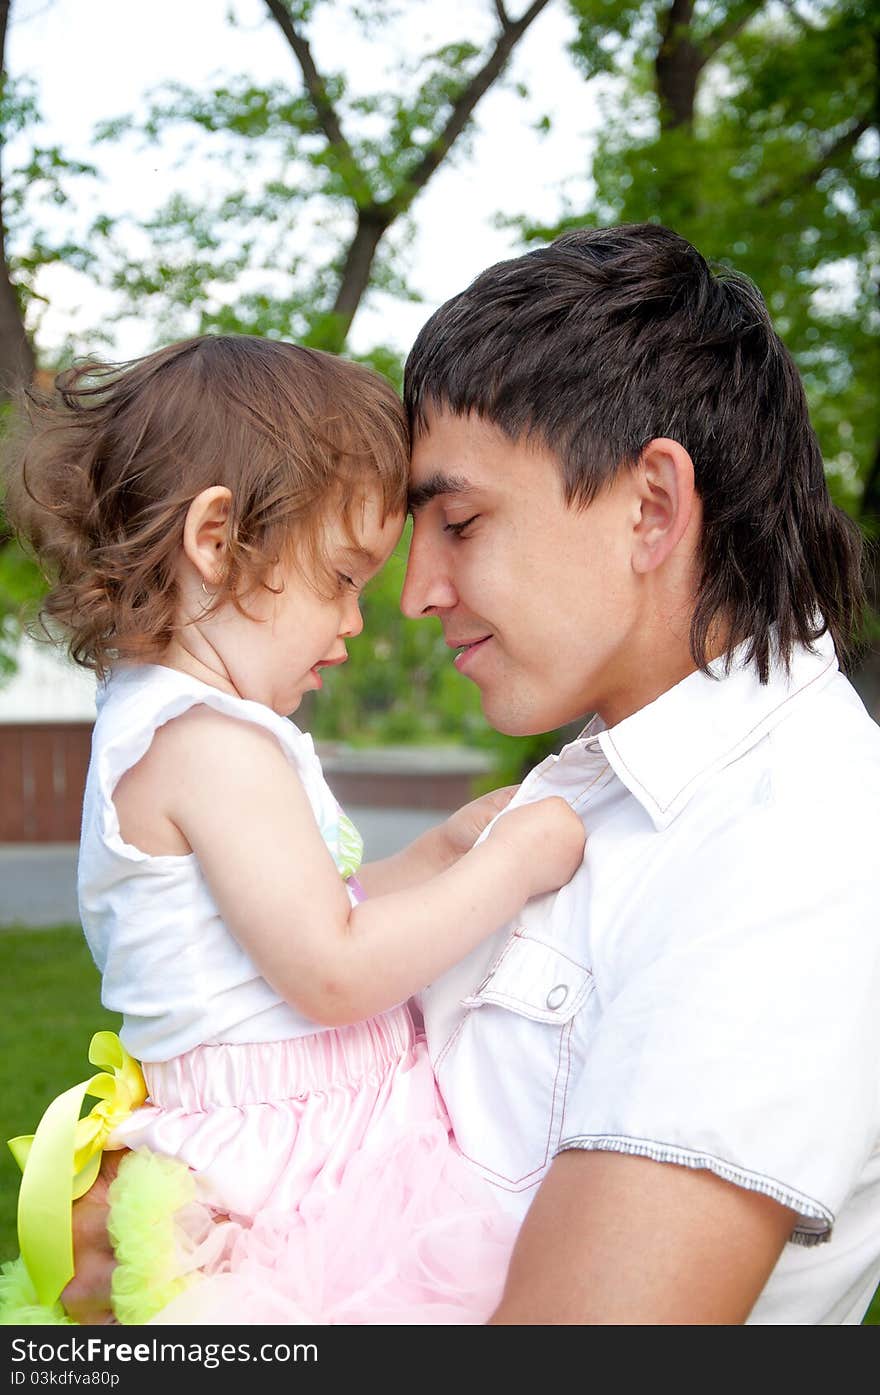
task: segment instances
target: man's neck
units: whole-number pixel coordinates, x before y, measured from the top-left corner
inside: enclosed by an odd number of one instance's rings
[[[646,707],[695,672],[698,667],[690,648],[690,619],[683,624],[679,621],[653,630],[643,638],[643,642],[630,650],[620,680],[596,706],[598,714],[609,729]],[[711,662],[727,652],[727,635],[725,626],[719,625],[714,628],[707,646],[707,660]]]

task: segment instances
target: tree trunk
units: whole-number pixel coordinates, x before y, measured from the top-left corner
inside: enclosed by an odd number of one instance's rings
[[[4,142],[3,133],[0,129],[0,402],[8,400],[20,386],[31,381],[35,368],[35,357],[26,333],[21,309],[16,291],[10,279],[6,250],[6,232],[3,207],[2,157]],[[6,82],[5,45],[11,0],[0,0],[0,89]]]
[[[355,236],[348,249],[339,287],[332,311],[335,321],[334,329],[338,337],[338,349],[344,345],[351,323],[369,283],[376,253],[379,244],[388,226],[388,220],[375,210],[368,209],[359,211]]]
[[[675,143],[689,143],[693,130],[697,84],[704,65],[703,56],[690,39],[694,0],[672,0],[655,57],[655,86],[658,102],[660,147],[666,142],[673,144],[672,159],[658,161],[657,210],[662,222],[686,234],[698,206],[699,190],[690,162],[683,150],[676,152]]]
[[[0,181],[0,402],[9,400],[20,387],[31,382],[35,369],[34,353],[25,331],[21,309],[15,289],[10,279],[5,250],[5,230],[2,220],[2,181]]]
[[[690,26],[693,18],[694,0],[672,0],[655,61],[655,70],[661,131],[666,132],[684,127],[692,129],[698,77],[704,63],[703,55],[690,39]]]

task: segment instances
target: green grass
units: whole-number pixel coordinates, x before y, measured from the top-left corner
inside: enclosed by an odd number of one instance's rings
[[[32,1132],[48,1102],[63,1090],[95,1073],[86,1056],[92,1032],[102,1029],[118,1030],[120,1020],[100,1006],[98,976],[78,926],[64,926],[45,930],[0,930],[0,969],[5,989],[5,1011],[0,1020],[0,1221],[0,1261],[18,1254],[15,1217],[19,1172],[4,1142],[9,1137]],[[880,1289],[864,1321],[870,1325],[880,1325]]]
[[[95,1073],[86,1056],[92,1033],[101,1029],[118,1030],[120,1019],[102,1008],[99,998],[99,978],[78,925],[41,930],[0,930],[0,974],[4,987],[4,1010],[0,1018],[0,1261],[18,1254],[15,1219],[19,1172],[4,1140],[19,1134],[32,1133],[47,1104],[63,1090]]]

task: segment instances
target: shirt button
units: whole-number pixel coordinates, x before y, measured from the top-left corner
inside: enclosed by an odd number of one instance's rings
[[[558,984],[549,991],[546,1000],[546,1007],[551,1010],[555,1010],[562,1006],[568,995],[568,986],[563,984]]]

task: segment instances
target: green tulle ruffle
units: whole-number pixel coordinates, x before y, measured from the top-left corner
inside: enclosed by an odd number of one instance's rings
[[[125,1325],[145,1324],[198,1277],[181,1275],[174,1216],[195,1198],[195,1177],[180,1161],[140,1150],[126,1155],[108,1192],[110,1205],[108,1230],[118,1261],[112,1275],[112,1307],[118,1323]],[[4,1264],[0,1270],[0,1325],[73,1325],[58,1302],[51,1309],[39,1304],[32,1284],[21,1258]]]

